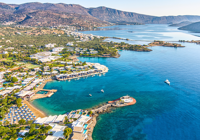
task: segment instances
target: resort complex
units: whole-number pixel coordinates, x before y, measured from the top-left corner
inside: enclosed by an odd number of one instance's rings
[[[2,129],[12,126],[17,130],[14,137],[19,139],[17,140],[26,139],[33,139],[52,140],[64,139],[79,140],[91,140],[93,131],[96,124],[96,118],[99,113],[107,112],[109,108],[122,107],[135,104],[136,100],[133,98],[128,96],[124,96],[116,100],[108,102],[100,106],[85,110],[80,109],[62,114],[48,116],[43,112],[32,105],[33,100],[44,98],[51,98],[59,89],[44,89],[47,83],[55,80],[60,81],[69,81],[74,79],[77,80],[81,78],[90,77],[107,73],[109,71],[108,67],[99,63],[83,62],[78,60],[78,56],[95,57],[119,57],[117,48],[122,45],[128,45],[121,43],[105,42],[103,37],[89,34],[85,34],[74,31],[68,30],[64,28],[57,30],[53,28],[47,29],[40,28],[40,30],[26,27],[30,30],[34,30],[40,34],[41,30],[46,31],[50,32],[49,34],[40,36],[45,40],[50,37],[53,40],[50,42],[42,41],[35,36],[38,41],[37,45],[34,43],[26,36],[29,43],[24,40],[20,46],[11,47],[6,44],[9,43],[17,43],[14,39],[10,40],[6,35],[6,40],[2,39],[0,50],[2,60],[0,63],[0,102],[1,106],[0,113],[0,121]],[[23,32],[17,31],[17,35],[19,38],[25,33]],[[10,132],[8,132],[10,138],[13,137]],[[54,31],[52,36],[51,30]],[[56,41],[60,39],[60,43]],[[89,98],[93,95],[89,94]],[[105,92],[102,89],[101,92]]]

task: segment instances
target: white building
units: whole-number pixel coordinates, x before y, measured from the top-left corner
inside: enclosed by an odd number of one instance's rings
[[[53,48],[52,51],[53,52],[60,52],[65,48],[63,47],[55,47],[57,48]]]
[[[57,44],[53,43],[54,44],[49,43],[50,44],[45,44],[45,47],[50,48],[56,47],[54,46]]]
[[[98,51],[90,51],[90,54],[98,54]]]
[[[53,136],[49,136],[51,135],[47,136],[45,140],[58,140],[60,138]]]
[[[50,134],[52,132],[54,137],[56,137],[61,139],[65,139],[65,138],[64,134],[63,136],[64,130],[66,127],[67,126],[63,126],[56,124],[50,124],[51,127],[52,125],[52,129],[50,130]]]
[[[8,52],[7,51],[3,51],[2,55],[3,54],[8,54]]]
[[[65,45],[68,46],[73,46],[74,45],[73,42],[69,42]]]

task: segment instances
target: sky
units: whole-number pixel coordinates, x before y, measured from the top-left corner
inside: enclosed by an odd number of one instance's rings
[[[200,0],[16,0],[1,0],[1,2],[9,4],[19,4],[31,2],[51,3],[59,3],[74,4],[78,4],[83,6],[87,8],[92,7],[96,7],[103,6],[120,10],[126,11],[133,12],[150,15],[159,16],[179,15],[200,15],[200,10],[199,6],[200,4]]]

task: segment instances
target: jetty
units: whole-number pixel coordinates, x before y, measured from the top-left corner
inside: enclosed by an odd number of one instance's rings
[[[88,138],[86,139],[90,140],[94,140],[92,138],[92,134],[97,121],[96,120],[96,119],[98,116],[100,114],[108,111],[108,109],[113,107],[115,108],[119,107],[123,107],[132,105],[136,104],[136,99],[133,98],[129,96],[124,96],[122,97],[121,97],[117,99],[112,101],[108,101],[108,102],[100,106],[96,107],[96,108],[91,110],[93,114],[92,117],[92,121],[90,125],[88,127],[88,133],[87,131]]]
[[[35,91],[34,97],[33,95],[30,99],[30,100],[34,100],[37,99],[50,97],[56,92],[58,91],[55,89],[47,90],[49,89],[38,89],[36,90]],[[45,94],[37,94],[38,91],[47,91],[47,93]]]
[[[124,96],[122,97],[121,97],[115,100],[111,101],[109,101],[105,104],[101,106],[91,110],[95,115],[95,113],[99,114],[107,111],[109,107],[121,107],[133,105],[136,103],[136,99],[133,98],[129,96]]]

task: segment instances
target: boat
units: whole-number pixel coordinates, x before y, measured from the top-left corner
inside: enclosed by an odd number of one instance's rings
[[[104,93],[104,90],[102,88],[101,92]]]
[[[90,98],[92,95],[93,94],[89,94]]]
[[[170,83],[168,79],[164,82],[169,85],[170,85]]]

